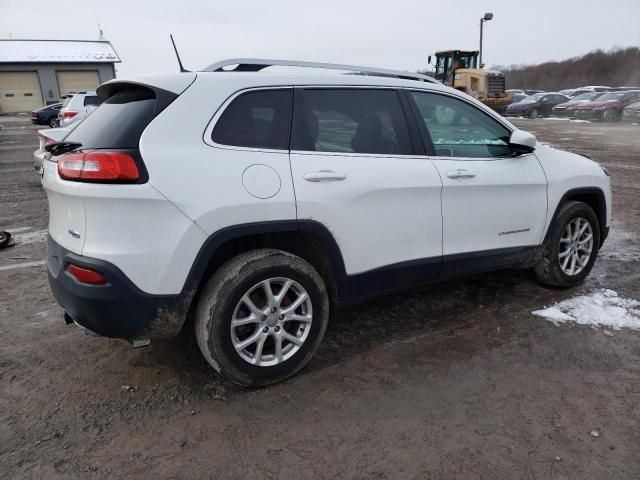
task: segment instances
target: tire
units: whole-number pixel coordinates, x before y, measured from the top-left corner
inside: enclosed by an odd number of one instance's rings
[[[307,364],[322,341],[329,319],[329,299],[325,285],[320,275],[308,262],[287,252],[271,249],[260,249],[241,254],[230,260],[212,275],[201,293],[195,312],[195,329],[198,345],[205,358],[214,369],[234,383],[248,387],[261,387],[281,381],[293,375]],[[270,282],[273,305],[278,305],[275,314],[268,309],[267,296],[264,282]],[[235,348],[252,339],[255,335],[259,338],[240,351]],[[248,322],[247,324],[232,327],[232,321]],[[300,322],[288,319],[289,316],[308,319]],[[248,297],[254,308],[253,313],[244,299]],[[281,294],[287,281],[291,282],[286,292]],[[278,357],[277,342],[282,346]],[[291,342],[288,338],[295,338],[299,344]],[[293,307],[292,313],[286,310]],[[300,306],[294,306],[300,300]]]
[[[548,239],[543,246],[542,255],[534,269],[535,275],[541,283],[553,286],[565,288],[574,286],[582,282],[590,272],[596,260],[600,244],[600,228],[598,219],[592,208],[585,203],[574,201],[569,201],[561,206],[554,224],[550,226],[551,232]],[[574,254],[571,249],[574,244],[571,240],[571,232],[575,231],[576,224],[584,226],[581,220],[590,224],[586,232],[591,231],[591,244],[583,242],[589,236],[584,234],[576,239],[576,246],[575,255],[579,255],[576,261],[576,273],[566,272],[573,269],[572,264]],[[590,245],[590,251],[588,259],[584,258],[585,252],[582,248]],[[561,258],[559,258],[569,250],[569,254]],[[580,265],[581,261],[587,261],[583,266]]]
[[[57,119],[54,117],[49,120],[48,124],[50,128],[56,128],[57,126]]]
[[[533,108],[529,113],[528,117],[531,119],[535,119],[539,117],[539,112],[537,108]]]

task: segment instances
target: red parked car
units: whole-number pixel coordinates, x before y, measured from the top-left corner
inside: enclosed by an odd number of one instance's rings
[[[595,100],[588,103],[577,106],[575,110],[575,117],[581,119],[595,119],[607,121],[620,120],[625,107],[630,104],[640,100],[640,90],[634,91],[616,91],[608,92]]]

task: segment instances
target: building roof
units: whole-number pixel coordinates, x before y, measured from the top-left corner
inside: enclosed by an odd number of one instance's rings
[[[121,61],[112,45],[107,41],[47,40],[11,40],[2,39],[0,43],[0,63],[117,63]]]

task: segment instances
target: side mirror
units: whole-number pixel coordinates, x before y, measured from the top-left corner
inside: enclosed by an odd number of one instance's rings
[[[511,135],[509,142],[509,146],[514,153],[519,154],[525,154],[533,152],[535,150],[537,142],[536,137],[532,134],[528,132],[521,130],[514,130]]]
[[[431,62],[431,60],[432,58],[430,54],[428,57],[428,63],[430,66]]]

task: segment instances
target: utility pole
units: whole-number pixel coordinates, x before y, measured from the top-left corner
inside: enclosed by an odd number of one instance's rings
[[[482,57],[483,49],[483,24],[484,22],[492,20],[494,14],[489,12],[484,14],[484,15],[480,20],[480,34],[479,57],[479,68],[483,67]]]

